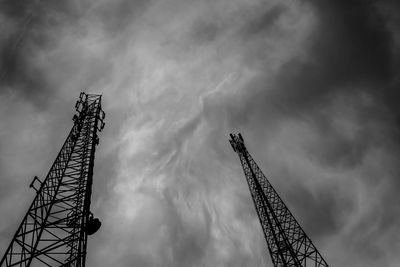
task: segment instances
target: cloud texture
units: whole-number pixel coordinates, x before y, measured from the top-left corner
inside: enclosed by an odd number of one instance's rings
[[[127,1],[18,1],[0,1],[0,215],[0,254],[4,251],[34,194],[26,188],[34,175],[44,177],[72,125],[73,107],[80,91],[103,93],[103,109],[107,112],[106,125],[96,154],[92,209],[103,221],[102,229],[88,241],[88,266],[216,266],[272,266],[262,233],[240,164],[228,141],[229,132],[242,132],[248,149],[330,265],[335,266],[398,266],[400,243],[399,173],[400,131],[399,87],[400,5],[395,1],[281,1],[243,0],[189,1],[177,0]]]

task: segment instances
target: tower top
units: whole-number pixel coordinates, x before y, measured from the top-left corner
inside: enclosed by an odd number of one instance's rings
[[[236,152],[243,151],[241,150],[245,149],[244,142],[244,140],[241,134],[240,133],[236,134],[232,134],[232,132],[230,135],[231,139],[229,141],[234,151]]]

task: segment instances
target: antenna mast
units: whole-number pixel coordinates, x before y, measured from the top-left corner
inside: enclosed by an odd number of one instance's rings
[[[238,154],[256,209],[264,234],[272,261],[275,267],[287,267],[291,266],[298,267],[304,267],[308,266],[319,267],[328,267],[328,265],[310,239],[306,234],[260,169],[247,150],[244,144],[244,140],[240,133],[238,135],[230,134],[230,143],[234,151]]]
[[[96,131],[103,131],[105,114],[101,107],[101,95],[81,93],[75,107],[77,113],[73,117],[74,124],[70,132],[45,179],[41,181],[36,175],[30,185],[37,193],[34,199],[17,230],[0,263],[0,267],[19,266],[53,266],[84,267],[87,247],[87,236],[96,232],[100,227],[101,223],[90,211],[90,206],[92,189],[95,148],[99,141]]]

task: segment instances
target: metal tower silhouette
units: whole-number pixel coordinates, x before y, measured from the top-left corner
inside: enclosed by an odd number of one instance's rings
[[[319,267],[328,265],[310,239],[306,234],[267,179],[262,172],[245,147],[241,134],[236,135],[230,134],[231,139],[229,140],[233,149],[239,156],[256,209],[274,266],[293,266],[297,267],[302,266],[312,266]]]
[[[77,113],[73,117],[74,124],[66,140],[56,158],[46,177],[42,182],[35,176],[30,186],[36,190],[36,195],[34,199],[17,230],[0,263],[0,267],[17,266],[68,266],[81,267],[85,266],[85,262],[87,242],[87,236],[92,234],[98,230],[101,224],[99,220],[90,212],[90,203],[95,153],[95,146],[100,142],[96,132],[103,130],[105,113],[101,110],[101,95],[80,93],[80,97],[75,106]]]

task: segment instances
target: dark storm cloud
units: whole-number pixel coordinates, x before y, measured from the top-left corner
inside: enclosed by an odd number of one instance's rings
[[[2,33],[0,49],[0,85],[1,91],[5,90],[16,93],[20,96],[35,102],[39,105],[45,104],[51,97],[53,90],[47,80],[46,70],[42,68],[36,56],[38,50],[50,51],[55,48],[60,37],[56,30],[63,24],[67,24],[77,17],[76,11],[70,3],[66,3],[56,4],[52,1],[2,1],[0,4],[0,10],[5,27],[7,27]]]
[[[311,37],[307,58],[294,58],[282,66],[272,92],[265,90],[261,93],[272,102],[278,102],[286,107],[296,108],[300,111],[328,101],[338,91],[348,91],[344,87],[360,87],[377,97],[381,97],[388,101],[396,96],[392,84],[396,81],[397,73],[395,67],[398,59],[394,53],[396,49],[393,40],[393,35],[387,27],[386,22],[373,2],[369,1],[337,1],[333,2],[325,1],[318,1],[314,3],[317,11],[318,25]],[[353,91],[360,89],[354,88]]]
[[[324,153],[328,153],[335,158],[324,158],[333,165],[340,158],[349,163],[355,160],[360,160],[370,145],[384,146],[391,143],[392,138],[398,136],[398,126],[395,121],[400,112],[395,99],[399,99],[398,85],[399,81],[397,68],[399,60],[397,52],[399,48],[394,41],[394,33],[389,30],[387,22],[378,9],[378,4],[384,5],[384,2],[366,1],[316,1],[312,3],[317,8],[319,23],[315,32],[312,37],[312,42],[310,46],[310,54],[306,61],[298,59],[289,62],[283,66],[277,79],[277,85],[272,95],[273,100],[284,104],[289,111],[313,114],[315,122],[328,147]],[[340,130],[331,127],[330,114],[325,114],[321,117],[316,110],[321,109],[339,95],[350,98],[352,94],[359,97],[363,94],[369,96],[375,107],[365,105],[355,108],[359,122],[366,127],[357,140],[348,140],[349,143],[338,144],[341,135]],[[382,123],[379,128],[369,128],[368,123],[376,120]],[[385,132],[386,136],[379,135],[380,130]],[[331,148],[329,138],[335,142]]]
[[[262,87],[264,73],[260,73],[259,79],[250,81],[249,88],[258,88],[260,95],[266,97],[262,101],[279,103],[285,107],[301,111],[327,101],[336,93],[344,92],[350,90],[345,86],[354,87],[353,91],[360,90],[359,87],[386,102],[391,102],[396,98],[398,90],[394,90],[394,83],[398,83],[396,67],[399,60],[398,55],[394,52],[398,50],[393,41],[393,33],[387,28],[387,22],[378,9],[376,3],[369,1],[314,1],[318,22],[317,26],[310,38],[310,43],[307,53],[307,57],[294,58],[282,66],[276,79],[276,84],[272,88],[272,92]],[[254,19],[255,22],[251,22],[244,28],[253,30],[245,31],[244,36],[250,32],[261,32],[270,27],[271,22],[277,18],[285,9],[278,6],[268,11],[262,17]],[[257,108],[263,105],[253,105]]]
[[[376,7],[376,3],[369,1],[362,2],[358,1],[337,1],[333,2],[323,1],[315,1],[314,5],[317,7],[319,24],[312,38],[312,43],[310,47],[310,56],[307,63],[296,59],[284,65],[278,78],[281,87],[285,89],[281,95],[278,91],[278,96],[290,105],[307,107],[311,103],[315,103],[325,98],[346,86],[361,86],[375,96],[382,97],[386,102],[396,96],[391,86],[397,74],[395,67],[398,60],[394,53],[395,49],[392,34],[387,27],[386,22]],[[299,86],[303,90],[298,90]]]
[[[370,82],[386,82],[394,74],[393,67],[393,40],[392,33],[389,31],[384,17],[380,14],[375,2],[371,1],[359,2],[361,1],[337,1],[333,2],[323,1],[315,1],[314,4],[318,10],[318,17],[320,22],[317,34],[314,43],[311,48],[321,63],[331,62],[327,65],[319,64],[316,66],[323,69],[319,74],[323,74],[321,80],[326,79],[328,84],[335,82],[340,83],[350,83],[367,80]]]

